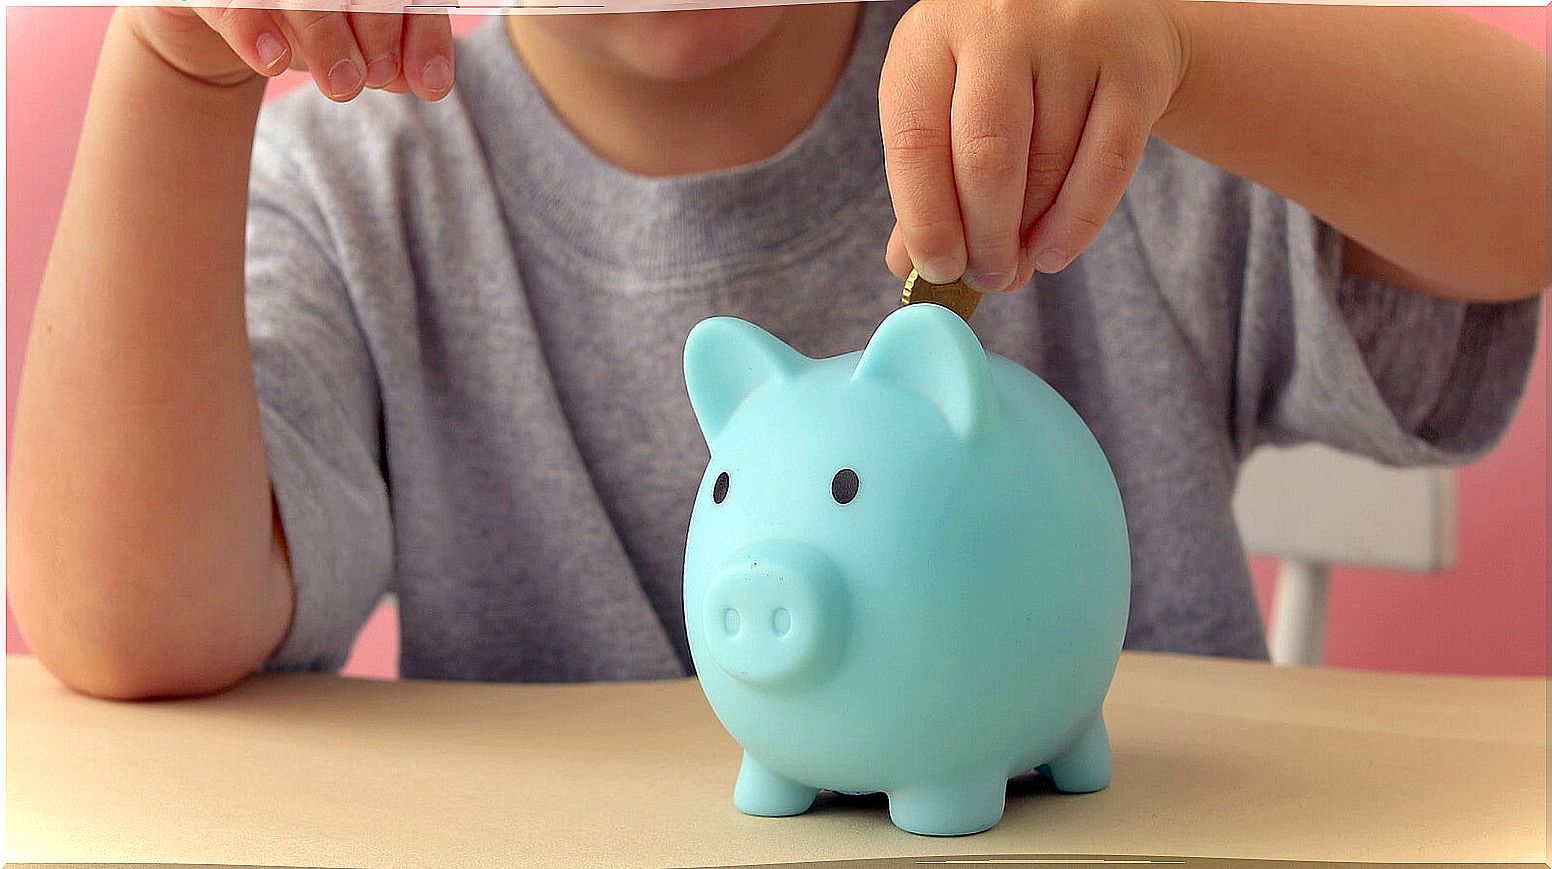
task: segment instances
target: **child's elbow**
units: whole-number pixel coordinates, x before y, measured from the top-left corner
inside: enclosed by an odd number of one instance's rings
[[[1484,301],[1511,302],[1533,298],[1546,291],[1552,283],[1552,260],[1548,256],[1544,239],[1530,256],[1525,257],[1519,268],[1509,270],[1497,286],[1489,290],[1489,297]]]
[[[1544,256],[1543,261],[1528,281],[1524,282],[1517,292],[1516,299],[1523,299],[1536,297],[1546,292],[1552,285],[1552,261]]]
[[[1439,294],[1467,302],[1495,304],[1504,304],[1526,300],[1536,297],[1547,289],[1547,278],[1543,275],[1531,279],[1510,281],[1497,281],[1490,283],[1481,283],[1455,288],[1439,287]]]
[[[86,662],[45,658],[40,654],[40,659],[55,677],[73,691],[96,698],[120,701],[140,701],[197,697],[221,692],[238,684],[246,675],[247,671],[219,670],[186,666],[169,667],[125,659],[104,659]]]
[[[255,643],[233,643],[232,633],[215,630],[203,619],[167,612],[167,607],[119,607],[108,613],[77,598],[72,606],[60,593],[37,598],[38,589],[60,588],[60,584],[13,583],[12,609],[35,658],[67,687],[79,693],[99,698],[128,701],[201,696],[233,687],[257,667],[264,656]]]
[[[1497,301],[1506,302],[1528,299],[1539,295],[1552,286],[1552,254],[1549,254],[1548,239],[1544,231],[1546,225],[1543,221],[1527,243],[1517,269],[1511,269],[1502,286]]]
[[[1497,288],[1484,301],[1500,303],[1516,302],[1534,298],[1545,292],[1552,281],[1552,275],[1542,272],[1530,279],[1503,285]]]
[[[194,697],[217,693],[237,685],[253,668],[232,662],[204,662],[182,659],[163,648],[149,647],[145,644],[94,644],[92,648],[62,650],[46,644],[33,649],[39,660],[65,686],[81,694],[108,700],[137,701]]]
[[[1470,283],[1460,287],[1450,294],[1467,301],[1491,303],[1509,303],[1533,298],[1545,292],[1552,283],[1552,267],[1543,242],[1535,252],[1517,256],[1497,269],[1480,271]]]

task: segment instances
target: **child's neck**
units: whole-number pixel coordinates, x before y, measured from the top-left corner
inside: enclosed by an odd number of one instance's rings
[[[509,18],[508,32],[534,79],[558,115],[591,150],[605,160],[627,171],[648,176],[671,176],[713,171],[753,163],[773,156],[805,130],[828,99],[848,62],[859,9],[857,4],[795,5],[766,39],[726,69],[693,81],[661,82],[623,72],[586,57],[535,27],[522,26],[522,15]]]

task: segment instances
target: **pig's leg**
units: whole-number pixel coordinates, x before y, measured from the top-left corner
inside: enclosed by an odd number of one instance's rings
[[[923,785],[898,788],[888,792],[890,816],[896,826],[907,831],[924,835],[949,836],[964,835],[981,832],[997,824],[1004,812],[1007,788],[1007,776],[995,773],[958,780],[948,785]]]
[[[1065,753],[1041,768],[1052,780],[1057,789],[1071,793],[1086,793],[1104,789],[1111,782],[1112,760],[1108,736],[1102,717],[1097,715],[1082,737]]]
[[[801,814],[811,806],[817,795],[819,789],[802,785],[785,778],[772,771],[745,751],[734,791],[734,803],[739,810],[749,815],[775,817]]]

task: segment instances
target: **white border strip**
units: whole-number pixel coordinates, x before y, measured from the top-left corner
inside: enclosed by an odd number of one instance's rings
[[[381,0],[127,0],[32,0],[25,2],[5,1],[5,6],[31,7],[130,6],[168,5],[355,12],[386,11],[417,13],[481,14],[532,14],[672,11],[818,3],[830,0],[589,0],[570,2],[563,0],[473,0],[447,3],[425,2],[407,4]],[[1305,5],[1388,6],[1546,7],[1548,3],[1535,0],[1356,0],[1237,0],[1237,2],[1300,3]]]

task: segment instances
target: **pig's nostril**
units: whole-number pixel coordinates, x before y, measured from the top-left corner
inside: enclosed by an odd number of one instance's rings
[[[725,632],[730,637],[736,636],[739,632],[741,625],[741,618],[738,611],[733,608],[727,608],[724,613],[723,623]]]
[[[777,608],[772,614],[772,627],[777,637],[785,636],[789,631],[791,627],[791,616],[789,611],[785,608]]]

